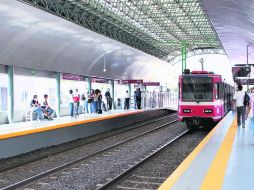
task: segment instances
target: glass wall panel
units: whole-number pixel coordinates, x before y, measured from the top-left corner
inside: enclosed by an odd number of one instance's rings
[[[115,83],[115,96],[116,100],[118,98],[124,99],[126,95],[126,91],[130,91],[129,90],[128,84],[121,84]]]
[[[33,76],[15,75],[14,73],[14,98],[15,96],[14,103],[14,109],[17,110],[25,110],[29,108],[30,107],[30,103],[33,97],[33,95],[38,95],[39,102],[41,103],[43,102],[44,94],[48,94],[49,98],[48,101],[53,109],[56,105],[56,79],[54,78],[41,77]]]
[[[0,110],[7,110],[7,97],[8,97],[7,93],[8,79],[8,75],[4,73],[0,73],[0,82],[1,80],[0,85]]]
[[[106,101],[105,94],[108,88],[109,90],[110,88],[110,93],[112,98],[112,85],[110,81],[107,82],[109,83],[99,83],[93,82],[92,85],[92,89],[98,89],[101,91],[102,97],[102,99],[105,103]]]
[[[69,91],[71,88],[74,92],[75,89],[78,89],[80,94],[84,93],[87,94],[88,88],[88,83],[87,81],[83,81],[67,80],[61,80],[61,87],[60,85],[61,91],[61,107],[65,107],[68,106],[68,97]]]

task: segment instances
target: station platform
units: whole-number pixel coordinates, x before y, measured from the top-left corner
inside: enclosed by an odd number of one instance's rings
[[[254,162],[254,119],[247,118],[245,128],[239,127],[237,126],[236,113],[230,111],[225,118],[219,122],[215,128],[209,133],[193,151],[170,176],[165,181],[159,188],[159,190],[230,190],[249,189],[253,189],[254,181],[253,182]]]
[[[167,110],[169,113],[176,110],[176,108],[173,107],[169,108],[159,108],[136,110],[115,110],[104,112],[101,114],[80,114],[78,118],[73,118],[69,116],[56,118],[52,121],[46,120],[16,123],[0,125],[0,159],[6,158],[32,151],[37,149],[60,144],[83,138],[101,133],[123,127],[138,122],[151,118],[151,116],[161,115],[163,111]]]

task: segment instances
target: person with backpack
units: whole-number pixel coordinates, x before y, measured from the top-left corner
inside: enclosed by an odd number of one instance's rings
[[[245,121],[246,107],[250,105],[249,104],[250,99],[248,95],[245,91],[242,91],[242,85],[238,85],[238,89],[236,93],[234,94],[233,99],[235,103],[237,114],[237,123],[239,127],[240,127],[242,123],[242,127],[245,128]]]

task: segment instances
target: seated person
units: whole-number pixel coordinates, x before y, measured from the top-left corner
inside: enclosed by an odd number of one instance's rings
[[[44,98],[43,106],[41,106],[44,111],[45,115],[45,119],[46,118],[50,120],[54,120],[53,119],[51,116],[54,112],[53,108],[52,110],[48,103],[48,99],[47,101],[48,97],[48,95],[46,94],[45,93]]]
[[[38,99],[37,95],[34,95],[30,105],[33,112],[35,112],[37,115],[37,121],[41,121],[40,120],[43,116],[43,112],[41,107],[38,101]]]

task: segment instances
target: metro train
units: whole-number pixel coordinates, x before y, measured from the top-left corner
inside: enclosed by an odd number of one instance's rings
[[[201,71],[192,71],[192,73],[188,70],[184,72],[184,74],[179,76],[179,89],[178,112],[178,120],[184,122],[188,128],[193,129],[208,127],[220,121],[231,108],[231,101],[233,97],[234,87],[224,82],[221,75],[214,74],[213,72]]]

